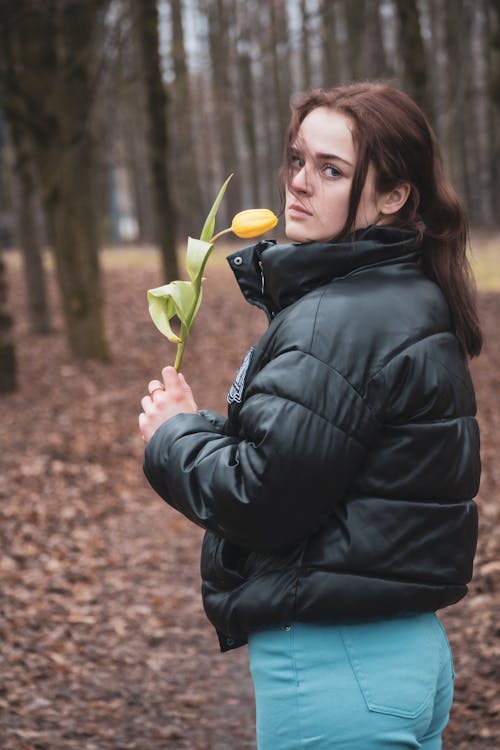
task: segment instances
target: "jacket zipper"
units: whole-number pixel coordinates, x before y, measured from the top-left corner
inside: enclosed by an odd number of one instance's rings
[[[261,278],[261,294],[264,295],[265,280],[264,276],[263,265],[261,260],[258,260],[258,264],[260,268]]]

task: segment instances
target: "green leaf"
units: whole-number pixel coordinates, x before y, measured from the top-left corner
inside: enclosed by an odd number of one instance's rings
[[[233,175],[232,173],[226,180],[220,190],[208,215],[204,225],[200,236],[200,240],[207,242],[214,236],[215,220],[218,209],[227,187],[227,186]]]
[[[170,325],[170,320],[176,315],[181,322],[189,328],[189,319],[191,311],[195,302],[195,293],[191,281],[181,281],[177,280],[160,287],[148,290],[147,294],[149,306],[149,313],[156,327],[173,343],[180,343],[181,339],[173,330]],[[197,303],[196,310],[201,302],[201,298]]]
[[[190,237],[188,237],[186,260],[186,265],[189,276],[191,280],[194,284],[200,283],[210,253],[214,246],[214,245],[204,241]]]
[[[201,286],[200,287],[198,297],[197,302],[196,300],[196,305],[188,323],[188,332],[190,331],[193,325],[201,305],[203,294],[203,292]]]

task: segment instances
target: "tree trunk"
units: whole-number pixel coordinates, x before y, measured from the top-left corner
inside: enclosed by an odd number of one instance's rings
[[[346,59],[348,64],[349,78],[351,81],[358,80],[364,77],[363,65],[364,61],[363,48],[363,26],[359,20],[363,18],[364,8],[364,0],[343,0],[339,8],[343,11],[347,29]]]
[[[79,358],[109,359],[109,353],[104,333],[100,287],[95,206],[93,202],[93,151],[89,120],[95,88],[95,36],[102,23],[105,4],[100,0],[83,3],[65,2],[36,4],[22,0],[18,0],[6,9],[6,22],[2,28],[0,79],[6,92],[5,107],[9,122],[19,124],[30,141],[30,147],[38,174],[42,203],[46,211],[49,236],[52,241],[68,339],[72,353]]]
[[[15,391],[17,387],[17,371],[15,351],[13,336],[13,323],[12,318],[8,311],[7,304],[7,282],[5,266],[2,255],[0,252],[0,393],[9,393]]]
[[[340,63],[339,56],[339,46],[337,40],[337,20],[335,10],[335,0],[321,0],[320,12],[322,35],[322,85],[327,88],[331,88],[340,82],[339,67]]]
[[[117,15],[114,25],[114,43],[107,55],[104,84],[99,93],[99,112],[104,143],[101,152],[108,166],[109,172],[110,196],[109,204],[113,206],[113,196],[116,200],[116,187],[118,176],[124,167],[128,187],[131,213],[137,224],[138,242],[152,244],[156,241],[155,213],[153,205],[152,181],[149,167],[147,143],[147,118],[145,88],[143,82],[141,56],[137,35],[133,33],[134,18],[130,11],[130,3],[122,1],[115,7]],[[123,212],[123,203],[117,213],[121,216]]]
[[[464,0],[457,0],[451,11],[447,0],[433,0],[433,8],[432,23],[437,22],[435,47],[440,41],[440,6],[442,6],[445,26],[445,51],[446,67],[449,72],[447,80],[434,84],[435,100],[437,101],[442,85],[446,87],[448,105],[444,107],[441,99],[437,104],[435,122],[453,183],[465,203],[470,207],[471,181],[466,156],[468,147],[467,134],[469,115],[467,104],[471,95],[470,86],[469,42],[463,30],[468,24],[464,6]],[[437,58],[433,70],[435,79],[444,69],[444,64]],[[453,77],[454,85],[450,85]]]
[[[62,156],[59,148],[51,154],[48,148],[43,156],[39,154],[40,172],[48,183],[47,176],[55,169],[60,169],[58,184],[44,195],[44,204],[47,217],[49,235],[55,258],[56,270],[71,351],[79,358],[96,358],[104,360],[110,358],[103,332],[102,299],[98,255],[98,233],[94,198],[95,192],[94,149],[90,133],[82,133],[79,140]]]
[[[494,189],[492,158],[494,153],[493,116],[490,97],[491,85],[491,74],[489,61],[490,47],[488,8],[486,0],[468,0],[468,8],[471,20],[470,30],[471,56],[471,74],[473,105],[471,110],[474,130],[475,153],[473,153],[475,206],[474,214],[477,220],[482,226],[492,228],[496,222],[493,193]]]
[[[494,155],[492,160],[494,172],[494,177],[495,183],[494,194],[496,197],[495,206],[496,216],[500,215],[500,108],[500,0],[490,0],[490,11],[492,24],[491,45],[491,63],[492,67],[491,74],[491,86],[494,122],[494,126],[493,131],[496,136],[494,146]]]
[[[203,169],[200,170],[201,191],[213,201],[221,184],[223,175],[218,156],[218,140],[219,134],[215,132],[215,128],[207,126],[207,123],[213,124],[214,120],[214,105],[212,91],[212,82],[208,70],[199,72],[195,77],[193,83],[194,98],[197,103],[197,109],[200,116],[193,122],[194,144],[196,156],[203,165]],[[221,226],[220,221],[224,212],[224,205],[221,205],[221,210],[218,216],[217,227]]]
[[[396,0],[396,6],[400,29],[400,51],[404,65],[404,75],[403,86],[432,120],[431,103],[429,92],[424,45],[421,33],[417,0]]]
[[[221,213],[231,220],[232,216],[241,209],[242,202],[240,182],[242,177],[237,173],[239,158],[236,140],[235,108],[233,98],[233,87],[231,77],[231,69],[233,57],[233,51],[230,44],[229,32],[226,12],[227,0],[210,0],[207,5],[209,32],[209,49],[212,72],[212,93],[214,101],[215,128],[218,135],[220,160],[224,179],[232,173],[235,173],[225,197]]]
[[[311,55],[309,39],[309,13],[307,0],[300,0],[301,34],[301,44],[300,48],[302,79],[302,85],[303,89],[307,89],[311,87],[312,74],[311,71]]]
[[[248,6],[244,5],[238,18],[238,60],[239,88],[241,92],[241,109],[243,124],[243,137],[247,152],[247,158],[248,168],[244,171],[249,174],[251,190],[251,201],[254,206],[260,205],[259,165],[257,139],[255,105],[255,90],[252,66],[250,27],[251,28]]]
[[[290,116],[290,104],[291,86],[289,66],[289,45],[288,22],[286,7],[282,0],[272,0],[268,6],[268,18],[263,18],[264,25],[268,21],[268,28],[263,27],[263,69],[264,87],[267,103],[265,120],[266,134],[266,161],[267,183],[271,205],[276,202],[278,170],[282,162],[284,143],[284,135]]]
[[[23,261],[23,268],[26,288],[28,313],[31,331],[36,334],[47,334],[53,332],[48,298],[46,272],[44,268],[42,250],[36,224],[36,188],[34,178],[32,162],[26,137],[14,121],[11,130],[11,136],[14,150],[15,166],[17,182],[16,197],[17,228]]]
[[[172,23],[172,34],[171,55],[175,77],[171,87],[172,97],[172,114],[171,118],[173,134],[174,148],[173,160],[175,164],[175,188],[181,234],[197,234],[196,230],[209,208],[201,190],[198,163],[194,146],[192,115],[192,102],[184,39],[184,30],[181,0],[170,0],[170,7]]]
[[[47,213],[49,232],[56,262],[56,270],[71,351],[79,358],[109,360],[109,351],[104,332],[100,273],[98,253],[99,247],[95,193],[95,153],[89,118],[95,83],[94,36],[97,32],[99,15],[104,3],[96,1],[88,4],[63,3],[59,10],[59,22],[54,41],[54,51],[59,64],[59,107],[52,115],[58,124],[46,143],[37,141],[35,154],[43,184],[42,198]],[[52,24],[54,19],[48,18],[48,25]]]
[[[453,50],[448,47],[447,40],[447,0],[431,0],[429,9],[432,35],[431,41],[432,59],[431,81],[433,93],[433,107],[435,115],[434,122],[436,130],[443,152],[445,164],[449,167],[451,160],[449,147],[449,141],[451,118],[450,83],[450,69],[452,62],[460,63],[449,59],[449,53]],[[460,72],[457,70],[457,79],[461,79]]]
[[[148,145],[146,136],[147,128],[147,118],[145,110],[145,103],[142,90],[137,90],[134,118],[125,112],[122,127],[125,155],[125,164],[130,174],[131,186],[131,197],[137,221],[140,241],[150,244],[154,244],[156,236],[155,215],[153,205],[152,177],[148,162]]]
[[[278,116],[278,142],[280,149],[283,141],[283,134],[290,116],[290,101],[291,87],[289,67],[289,41],[287,12],[284,0],[269,0],[271,43],[270,47],[272,66],[272,77],[274,89],[275,105]]]
[[[146,90],[149,130],[149,155],[152,177],[158,241],[160,246],[164,278],[170,280],[180,278],[176,252],[177,226],[177,217],[168,178],[169,142],[167,126],[168,120],[168,100],[162,76],[159,46],[158,15],[156,0],[142,0],[135,6],[137,27],[140,44]]]
[[[379,0],[364,0],[364,21],[362,51],[362,77],[370,79],[379,79],[388,76],[389,72],[384,49],[380,16]]]
[[[258,30],[257,37],[259,46],[260,72],[258,83],[259,99],[259,111],[265,113],[259,119],[259,133],[262,145],[261,156],[261,186],[260,191],[261,197],[266,205],[273,205],[275,198],[274,188],[276,180],[276,172],[281,160],[282,150],[280,143],[280,136],[273,79],[270,74],[271,64],[271,45],[268,18],[264,13],[259,13],[256,19]]]

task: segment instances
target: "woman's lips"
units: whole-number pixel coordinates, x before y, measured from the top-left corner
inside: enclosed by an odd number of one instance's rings
[[[302,205],[298,204],[292,204],[288,206],[287,213],[291,218],[306,218],[311,216],[312,214],[305,209]]]

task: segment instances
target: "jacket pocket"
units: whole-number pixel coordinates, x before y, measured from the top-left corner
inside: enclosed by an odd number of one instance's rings
[[[212,582],[225,589],[229,590],[241,584],[246,580],[247,564],[248,558],[252,555],[251,551],[240,547],[225,539],[218,536],[208,531],[203,541],[201,561],[201,573],[204,580]]]
[[[366,704],[370,711],[411,719],[416,719],[427,710],[432,710],[441,661],[441,647],[434,623],[435,615],[427,614],[396,618],[389,620],[343,626],[340,631],[352,669]]]

